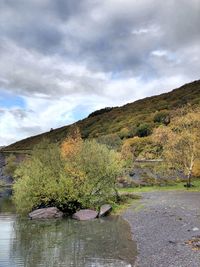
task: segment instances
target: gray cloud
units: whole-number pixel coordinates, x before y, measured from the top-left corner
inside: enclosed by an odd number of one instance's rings
[[[198,0],[193,0],[189,1],[185,0],[179,1],[171,0],[164,3],[158,0],[142,0],[139,2],[128,0],[121,1],[103,0],[93,1],[89,0],[77,1],[55,1],[51,0],[41,1],[2,1],[0,6],[1,35],[11,40],[21,47],[35,50],[43,54],[59,54],[67,60],[79,61],[87,64],[88,68],[119,72],[125,70],[130,70],[137,75],[145,68],[146,69],[151,51],[162,48],[176,52],[181,48],[186,48],[192,44],[200,41],[200,31],[198,25],[200,25],[200,4]],[[134,34],[134,32],[140,31],[141,34]]]

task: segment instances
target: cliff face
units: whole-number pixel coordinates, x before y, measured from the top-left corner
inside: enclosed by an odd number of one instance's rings
[[[4,174],[5,161],[5,157],[4,155],[0,153],[0,181],[4,182],[2,183],[4,184],[8,184],[6,185],[12,184],[13,181],[12,177]]]

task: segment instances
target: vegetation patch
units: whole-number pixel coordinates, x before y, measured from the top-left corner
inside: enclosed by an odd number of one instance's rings
[[[102,204],[118,201],[119,197],[117,193],[116,182],[117,177],[122,173],[125,165],[120,153],[110,149],[104,145],[99,144],[94,140],[89,140],[83,141],[78,132],[73,136],[68,138],[59,146],[55,144],[43,142],[35,147],[31,155],[21,163],[15,172],[14,195],[14,199],[18,212],[23,213],[27,213],[34,209],[45,207],[54,206],[67,213],[72,213],[78,209],[83,208],[93,208],[98,210]]]

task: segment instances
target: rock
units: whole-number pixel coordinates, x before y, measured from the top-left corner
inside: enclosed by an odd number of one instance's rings
[[[88,209],[83,209],[73,214],[72,218],[78,220],[82,221],[87,220],[91,220],[97,218],[98,214],[96,211]]]
[[[29,217],[32,219],[44,219],[59,218],[63,217],[63,212],[61,212],[58,208],[54,207],[48,207],[50,208],[45,208],[37,209],[30,213],[29,212]]]
[[[199,231],[199,228],[195,227],[191,230],[194,231]]]
[[[102,217],[107,215],[107,214],[111,212],[112,208],[111,205],[107,204],[103,205],[102,205],[99,212],[98,217]]]

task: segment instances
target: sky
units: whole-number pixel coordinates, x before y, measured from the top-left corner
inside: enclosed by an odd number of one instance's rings
[[[138,99],[172,90],[186,83],[200,78],[200,0],[170,0],[166,1],[156,0],[44,0],[0,0],[0,145],[6,145],[21,139],[58,127],[72,123],[85,117],[93,111],[105,107],[122,105]]]

